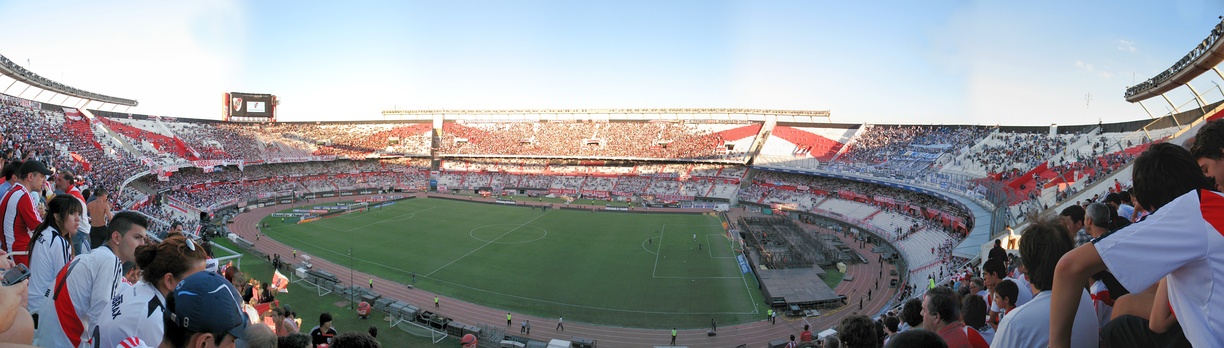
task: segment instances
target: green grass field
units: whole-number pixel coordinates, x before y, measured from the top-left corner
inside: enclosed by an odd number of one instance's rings
[[[607,205],[619,207],[626,207],[631,204],[627,202],[608,200],[586,199],[574,199],[570,204],[581,205],[591,205],[602,206]],[[519,201],[558,203],[564,203],[565,199],[558,197],[533,197],[522,195],[511,195],[509,196],[500,196],[503,198],[507,198]],[[469,197],[482,197],[478,195],[467,193],[454,194],[455,195]]]
[[[411,273],[417,273],[416,287],[498,309],[546,317],[564,316],[569,321],[644,328],[705,327],[711,318],[729,324],[761,319],[763,300],[754,277],[741,275],[729,242],[717,217],[697,214],[647,214],[535,209],[438,199],[408,199],[388,207],[301,224],[281,223],[279,218],[267,218],[266,234],[307,254],[347,266],[349,247],[354,250],[356,269],[406,284],[411,283]]]
[[[318,324],[319,315],[324,312],[333,314],[333,324],[339,333],[350,332],[366,332],[370,326],[376,326],[379,331],[378,339],[385,347],[423,347],[432,345],[429,332],[406,325],[402,325],[392,328],[387,321],[381,321],[385,316],[375,315],[367,319],[361,319],[356,316],[354,310],[349,309],[349,300],[336,294],[331,294],[321,297],[317,295],[316,289],[298,285],[290,285],[288,293],[277,293],[276,298],[283,304],[290,305],[302,320],[301,330],[305,333]],[[273,266],[264,259],[257,258],[249,254],[243,254],[240,264],[242,271],[248,276],[268,283],[272,278]],[[233,250],[241,250],[227,240],[219,238],[212,242]],[[457,346],[458,338],[450,337],[441,342],[442,346]],[[216,256],[221,257],[233,254],[217,251]]]
[[[841,282],[845,278],[845,273],[838,271],[838,269],[834,267],[829,268],[825,268],[824,270],[826,274],[823,280],[830,289],[835,289]]]

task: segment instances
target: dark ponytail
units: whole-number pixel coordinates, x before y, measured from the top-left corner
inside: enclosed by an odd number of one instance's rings
[[[136,248],[135,255],[137,265],[142,271],[143,275],[142,279],[151,284],[156,284],[166,274],[171,274],[176,278],[180,278],[185,273],[197,262],[201,262],[207,259],[202,247],[197,243],[180,235],[170,237],[157,244],[149,244]]]

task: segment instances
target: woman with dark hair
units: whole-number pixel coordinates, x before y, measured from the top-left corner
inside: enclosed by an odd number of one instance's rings
[[[30,269],[28,307],[33,314],[37,315],[41,305],[47,297],[46,292],[52,285],[57,274],[72,259],[71,234],[76,232],[81,220],[82,208],[75,198],[69,195],[62,195],[54,198],[48,204],[46,218],[36,229],[31,238],[33,242],[29,244]]]
[[[114,347],[124,340],[139,339],[151,347],[160,345],[164,335],[163,313],[165,309],[166,297],[184,278],[205,269],[206,254],[198,244],[183,236],[173,236],[157,244],[149,244],[138,247],[135,252],[137,267],[143,272],[140,281],[129,289],[118,294],[112,301],[113,315],[103,315],[93,330],[95,343],[100,347]]]
[[[271,302],[275,301],[275,292],[278,291],[274,288],[270,287],[270,283],[263,283],[259,286],[261,287],[260,295],[260,299],[258,303],[264,303]]]

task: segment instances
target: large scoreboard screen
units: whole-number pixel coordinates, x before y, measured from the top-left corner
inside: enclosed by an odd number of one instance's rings
[[[262,122],[276,122],[276,109],[277,99],[275,95],[250,93],[231,92],[225,93],[224,104],[225,109],[223,119],[227,121]]]

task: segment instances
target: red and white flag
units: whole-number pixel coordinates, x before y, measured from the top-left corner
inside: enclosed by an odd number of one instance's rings
[[[276,288],[278,293],[288,293],[287,287],[288,289],[289,279],[278,271],[274,271],[273,279],[271,283],[272,287]]]

